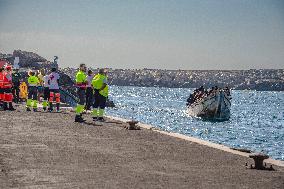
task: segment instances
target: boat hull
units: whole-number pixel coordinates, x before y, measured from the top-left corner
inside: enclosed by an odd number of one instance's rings
[[[227,94],[222,91],[218,91],[215,95],[211,95],[189,106],[188,107],[188,114],[192,116],[199,117],[203,119],[219,121],[222,121],[229,120],[230,116],[230,112],[231,104],[230,99],[231,101],[231,97],[226,95]]]

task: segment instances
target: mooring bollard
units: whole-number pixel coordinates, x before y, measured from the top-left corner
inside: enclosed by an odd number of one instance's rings
[[[126,129],[131,130],[140,130],[140,127],[136,125],[138,122],[139,121],[131,120],[132,121],[128,121],[126,122],[130,125],[126,126]]]
[[[263,162],[264,160],[269,158],[269,156],[265,154],[261,153],[256,153],[249,155],[249,157],[254,159],[255,164],[254,168],[252,165],[251,167],[252,169],[263,170],[274,170],[272,166],[269,168],[267,168],[267,167],[263,165]]]

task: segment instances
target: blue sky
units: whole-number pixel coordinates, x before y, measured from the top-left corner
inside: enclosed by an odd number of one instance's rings
[[[54,55],[59,55],[61,67],[76,67],[79,63],[83,62],[92,67],[133,68],[187,69],[235,69],[284,68],[284,0],[278,0],[163,0],[118,0],[114,1],[106,0],[97,1],[81,0],[0,0],[0,52],[11,53],[15,48],[35,52],[51,60]]]

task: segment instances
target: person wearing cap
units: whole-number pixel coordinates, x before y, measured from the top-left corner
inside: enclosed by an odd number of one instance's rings
[[[87,69],[85,64],[80,64],[79,70],[76,74],[75,80],[77,89],[77,93],[79,101],[77,105],[75,110],[76,114],[75,118],[75,122],[77,122],[81,123],[85,121],[82,117],[82,114],[84,110],[86,99],[86,87],[88,83],[87,80],[86,69]]]
[[[49,111],[52,112],[53,110],[53,104],[54,98],[55,96],[56,107],[56,111],[59,112],[60,104],[60,98],[59,81],[60,77],[58,73],[56,68],[52,68],[51,71],[51,72],[48,77],[49,92]]]
[[[87,82],[88,82],[86,90],[86,105],[85,109],[87,110],[91,110],[90,109],[93,104],[93,95],[92,80],[94,76],[93,77],[93,73],[92,70],[88,70]]]
[[[19,103],[19,96],[20,88],[21,74],[20,74],[18,69],[14,69],[14,73],[13,71],[12,76],[13,87],[12,92],[14,96],[14,101],[15,103]]]
[[[98,74],[94,77],[92,81],[92,85],[94,89],[94,95],[95,101],[93,105],[93,109],[92,114],[94,122],[95,121],[104,121],[103,115],[104,117],[104,112],[106,105],[106,101],[108,96],[108,92],[107,75],[105,70],[104,69],[100,69]]]
[[[13,99],[12,89],[13,85],[12,80],[12,67],[10,65],[6,65],[5,70],[2,77],[3,79],[3,85],[2,87],[4,91],[3,101],[4,101],[3,105],[3,109],[5,110],[9,110],[11,111],[15,110],[12,103]]]
[[[37,88],[39,84],[39,79],[35,76],[35,72],[34,71],[30,71],[29,73],[28,82],[28,97],[26,106],[27,110],[27,111],[31,111],[31,109],[29,108],[33,107],[33,109],[36,113],[37,109],[37,103],[38,103],[37,99],[37,95],[38,91]]]

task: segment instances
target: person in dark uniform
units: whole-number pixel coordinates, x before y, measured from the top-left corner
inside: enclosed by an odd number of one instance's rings
[[[93,93],[92,80],[94,76],[93,77],[93,73],[92,70],[88,70],[87,82],[88,82],[87,86],[86,87],[86,105],[85,109],[87,110],[91,110],[90,109],[93,104],[93,95],[94,95]]]
[[[13,86],[12,91],[14,98],[15,99],[13,99],[15,103],[19,103],[19,96],[20,88],[21,74],[20,74],[18,69],[15,69],[13,73],[12,74],[12,78]]]

